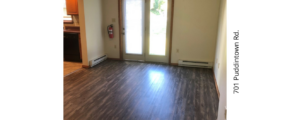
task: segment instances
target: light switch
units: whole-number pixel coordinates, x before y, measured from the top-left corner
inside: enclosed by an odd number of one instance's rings
[[[115,18],[112,18],[112,22],[115,22],[116,21]]]

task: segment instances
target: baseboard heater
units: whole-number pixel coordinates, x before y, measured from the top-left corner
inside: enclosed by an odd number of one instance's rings
[[[98,58],[90,61],[89,63],[90,67],[92,67],[107,59],[107,56],[105,55],[103,56]]]
[[[213,67],[213,63],[211,62],[201,61],[197,61],[183,60],[179,60],[178,62],[178,66],[191,67],[207,68],[212,68]]]

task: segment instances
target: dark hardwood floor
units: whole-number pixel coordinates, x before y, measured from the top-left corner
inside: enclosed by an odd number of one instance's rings
[[[212,69],[180,67],[158,64],[121,61],[107,60],[92,68],[79,70],[65,77],[64,78],[64,119],[67,120],[185,120],[216,120],[218,105],[218,99],[213,76]]]

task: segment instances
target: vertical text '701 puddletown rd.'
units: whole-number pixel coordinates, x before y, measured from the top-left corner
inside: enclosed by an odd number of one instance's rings
[[[234,67],[233,69],[235,74],[234,75],[233,79],[234,81],[233,93],[236,94],[234,93],[239,93],[239,29],[237,32],[233,32],[234,34],[233,40],[235,41],[234,44],[235,48],[234,46],[235,49],[234,52],[235,50],[234,55],[234,64],[233,62]]]

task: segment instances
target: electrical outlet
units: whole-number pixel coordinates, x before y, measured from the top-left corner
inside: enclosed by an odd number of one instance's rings
[[[177,49],[176,52],[179,53],[179,49]]]
[[[218,65],[218,69],[220,65],[220,64],[219,62]]]
[[[112,18],[112,22],[115,22],[117,20],[114,18]]]
[[[116,48],[116,45],[114,45],[114,48]]]

